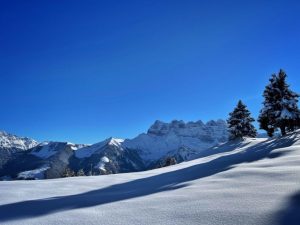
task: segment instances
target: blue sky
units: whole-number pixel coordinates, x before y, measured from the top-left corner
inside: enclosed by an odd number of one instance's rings
[[[144,131],[157,119],[168,121],[175,119],[207,121],[211,119],[226,118],[239,99],[243,100],[256,118],[262,103],[261,95],[270,75],[282,68],[286,70],[291,88],[300,93],[300,13],[300,1],[231,1],[193,1],[189,0],[181,1],[70,1],[11,1],[5,0],[0,2],[0,100],[1,104],[0,129],[20,135],[33,137],[38,140],[66,140],[79,143],[93,143],[110,136],[131,138]]]

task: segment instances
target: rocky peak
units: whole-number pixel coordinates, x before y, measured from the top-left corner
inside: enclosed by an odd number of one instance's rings
[[[215,120],[208,121],[205,125],[201,120],[194,122],[187,122],[187,123],[181,120],[173,120],[172,122],[168,123],[167,123],[157,120],[149,129],[147,133],[148,135],[163,136],[171,134],[175,134],[176,136],[193,137],[203,137],[208,136],[221,137],[222,139],[226,139],[227,137],[227,125],[225,121],[224,120],[220,120],[214,121]]]
[[[32,148],[38,145],[38,142],[32,139],[25,137],[19,137],[15,135],[2,131],[0,131],[0,148],[14,148],[18,149],[25,150]]]

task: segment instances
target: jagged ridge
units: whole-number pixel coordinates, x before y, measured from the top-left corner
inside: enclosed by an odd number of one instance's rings
[[[78,145],[67,142],[43,142],[24,152],[18,155],[18,158],[10,161],[6,166],[4,170],[0,171],[0,176],[9,175],[15,178],[20,178],[21,171],[29,179],[31,174],[34,177],[37,173],[39,178],[50,178],[61,177],[64,170],[68,167],[76,171],[83,169],[85,173],[101,174],[127,172],[140,171],[154,168],[165,158],[170,156],[175,157],[178,162],[188,160],[202,151],[213,146],[226,141],[228,137],[226,122],[222,120],[212,121],[205,123],[201,121],[193,122],[187,122],[175,120],[170,123],[166,123],[157,120],[149,129],[147,133],[140,134],[136,138],[123,140],[124,139],[109,138],[103,141],[90,146],[84,145]],[[18,167],[14,166],[15,160],[19,160]],[[42,170],[43,176],[40,173]]]

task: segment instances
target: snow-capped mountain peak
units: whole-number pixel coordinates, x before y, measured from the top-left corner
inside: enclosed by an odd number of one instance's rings
[[[15,135],[2,131],[0,131],[0,148],[14,148],[22,150],[27,150],[36,146],[37,144],[38,146],[38,142],[32,139],[25,137],[19,137]]]
[[[65,151],[67,149],[72,151],[76,151],[81,148],[86,147],[87,147],[87,145],[79,144],[75,144],[68,142],[55,142],[49,141],[51,142],[46,141],[41,143],[31,150],[31,154],[43,159],[47,159],[53,156],[59,152],[61,151]]]
[[[77,158],[85,158],[89,157],[94,154],[94,153],[99,151],[104,147],[108,145],[109,146],[114,146],[120,148],[122,148],[122,144],[124,141],[123,139],[113,138],[111,137],[101,142],[97,143],[93,145],[84,147],[77,150],[76,150],[75,154]]]
[[[200,137],[204,135],[206,135],[210,132],[216,133],[218,139],[219,138],[224,139],[225,135],[227,139],[227,134],[226,129],[227,125],[225,121],[223,120],[216,120],[218,121],[211,120],[206,123],[206,124],[201,121],[201,120],[194,122],[193,121],[185,123],[183,120],[173,120],[172,122],[168,123],[167,123],[157,120],[149,129],[147,133],[147,134],[160,136],[167,135],[174,133],[178,136],[195,137]]]
[[[169,154],[177,154],[180,149],[184,148],[196,153],[213,146],[219,143],[224,142],[228,139],[227,126],[226,122],[222,120],[210,121],[205,124],[201,121],[191,122],[185,122],[181,120],[174,120],[169,123],[167,123],[157,120],[149,129],[146,134],[142,134],[131,140],[125,140],[122,146],[130,149],[134,149],[139,151],[142,158],[149,162],[160,159],[160,158]]]
[[[107,144],[109,145],[113,145],[119,147],[121,147],[123,142],[124,142],[124,139],[116,138],[110,137],[112,138],[106,139],[108,140]]]

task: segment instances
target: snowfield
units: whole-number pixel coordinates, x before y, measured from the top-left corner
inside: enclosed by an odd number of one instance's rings
[[[23,181],[0,181],[0,224],[44,224],[68,224],[143,225],[157,224],[170,225],[178,224],[189,225],[197,224],[204,225],[258,225],[262,224],[271,225],[298,225],[300,220],[300,131],[285,137],[271,140],[263,138],[251,139],[227,143],[203,152],[198,159],[165,168],[136,173],[132,173],[89,177],[81,177],[47,180]]]

